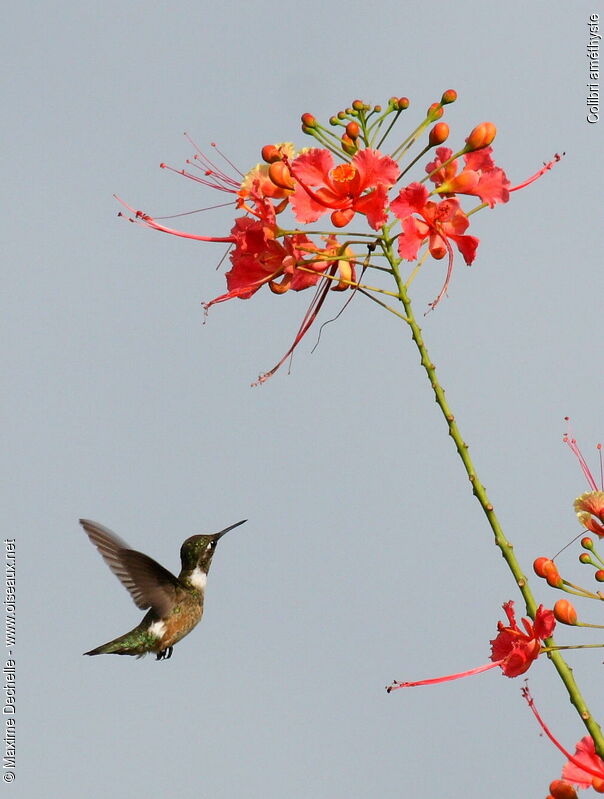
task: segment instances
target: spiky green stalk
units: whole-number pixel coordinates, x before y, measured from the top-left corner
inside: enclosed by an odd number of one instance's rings
[[[395,255],[391,242],[380,238],[380,244],[391,266],[398,292],[398,298],[404,308],[404,316],[398,314],[409,326],[413,341],[419,352],[421,365],[424,369],[434,393],[436,402],[444,417],[449,432],[469,479],[473,493],[481,507],[504,559],[509,568],[524,599],[527,615],[534,619],[537,605],[526,576],[516,558],[512,545],[506,537],[470,456],[468,447],[461,434],[458,425],[445,396],[445,392],[437,376],[436,370],[425,345],[421,330],[415,318],[411,301],[399,269],[400,259]],[[604,759],[604,736],[600,727],[592,715],[581,693],[570,668],[558,649],[549,649],[556,646],[555,640],[551,637],[544,641],[548,649],[547,656],[557,671],[568,693],[570,701],[577,711],[589,734],[594,739],[596,751]]]

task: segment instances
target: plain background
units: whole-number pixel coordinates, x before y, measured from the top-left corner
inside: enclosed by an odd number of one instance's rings
[[[408,336],[395,319],[359,297],[317,340],[314,330],[297,350],[290,376],[285,369],[260,389],[249,384],[286,351],[310,299],[309,293],[276,297],[268,292],[213,308],[205,325],[201,303],[223,292],[222,248],[161,235],[119,221],[113,192],[154,215],[182,212],[218,202],[215,194],[158,168],[162,160],[179,167],[192,152],[181,132],[188,131],[205,148],[213,140],[243,172],[256,163],[263,144],[286,140],[308,145],[298,126],[302,111],[325,119],[357,98],[384,104],[391,95],[408,95],[413,103],[397,130],[401,139],[446,88],[460,92],[446,116],[457,144],[483,119],[498,124],[495,158],[517,184],[560,150],[568,154],[556,168],[505,206],[473,216],[472,230],[482,241],[471,270],[458,258],[448,298],[426,319],[421,314],[442,283],[443,264],[430,264],[416,284],[416,307],[428,346],[479,471],[526,572],[536,555],[553,554],[578,531],[571,501],[588,486],[561,439],[567,413],[588,455],[602,435],[602,125],[586,124],[587,19],[597,3],[378,3],[68,3],[14,3],[5,17],[3,273],[5,536],[17,538],[18,604],[18,770],[12,796],[261,798],[540,797],[560,771],[563,758],[543,736],[520,696],[521,680],[507,680],[494,671],[458,683],[386,695],[388,681],[441,675],[485,663],[504,600],[520,599],[473,498]],[[222,540],[211,571],[204,623],[177,647],[170,662],[80,655],[135,625],[141,615],[79,528],[78,516],[96,519],[175,572],[182,540],[248,518],[249,522]],[[569,748],[585,733],[550,665],[542,658],[528,674],[536,701],[552,729]],[[568,655],[593,711],[603,718],[601,654],[585,651]],[[214,236],[229,232],[232,208],[181,219],[190,230]],[[559,560],[564,576],[593,585],[574,548]],[[559,643],[598,641],[597,634],[561,631]],[[558,595],[535,580],[537,598],[551,606]],[[586,604],[585,617],[597,623],[599,608]]]

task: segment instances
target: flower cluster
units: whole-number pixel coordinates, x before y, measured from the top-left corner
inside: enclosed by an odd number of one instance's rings
[[[522,184],[512,187],[504,171],[493,162],[491,146],[497,128],[488,121],[475,127],[457,152],[443,145],[449,135],[449,126],[441,120],[446,106],[456,100],[456,91],[448,90],[429,108],[417,127],[397,146],[386,152],[383,145],[395,122],[409,106],[408,98],[391,98],[385,108],[358,101],[330,118],[330,128],[321,125],[312,114],[302,114],[302,131],[315,138],[320,146],[298,150],[290,142],[263,146],[261,163],[233,178],[198,150],[185,169],[166,168],[230,196],[239,213],[228,236],[205,236],[168,228],[160,219],[127,206],[130,220],[153,229],[194,240],[229,244],[231,268],[226,274],[227,291],[206,303],[204,309],[233,298],[249,299],[264,286],[277,295],[314,288],[315,295],[289,350],[272,370],[261,376],[259,383],[272,374],[291,354],[314,321],[330,291],[357,291],[373,298],[375,292],[400,298],[400,265],[403,261],[423,263],[428,254],[435,260],[447,259],[446,273],[440,293],[430,305],[434,309],[447,291],[453,270],[454,246],[469,266],[475,259],[480,239],[468,233],[470,213],[462,208],[461,197],[474,197],[480,202],[473,210],[507,202],[511,192],[530,183],[546,171],[559,156]],[[395,275],[398,293],[360,283],[359,265]],[[423,178],[401,185],[402,179],[418,159],[434,148]],[[418,155],[406,163],[411,148],[427,132],[428,142]],[[307,228],[328,215],[332,230],[311,230]],[[352,222],[363,224],[363,230],[351,231]],[[286,224],[286,210],[294,225]]]

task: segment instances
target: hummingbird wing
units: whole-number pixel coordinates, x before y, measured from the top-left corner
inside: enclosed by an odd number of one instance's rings
[[[108,566],[128,591],[136,605],[141,609],[151,608],[160,616],[165,616],[174,606],[180,586],[178,579],[160,564],[143,553],[130,549],[127,544],[109,529],[91,520],[79,519],[91,542],[95,545]]]

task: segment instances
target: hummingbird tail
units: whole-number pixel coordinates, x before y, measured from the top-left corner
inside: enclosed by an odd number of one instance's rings
[[[133,640],[132,632],[121,636],[113,640],[82,654],[90,656],[105,654],[131,655],[140,657],[147,653],[148,649],[140,645],[142,642]]]

